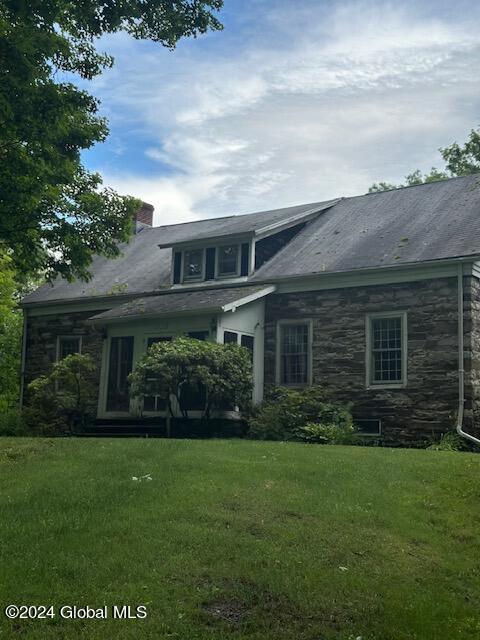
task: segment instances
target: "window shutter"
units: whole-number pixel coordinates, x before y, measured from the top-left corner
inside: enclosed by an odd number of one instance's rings
[[[181,252],[175,252],[174,255],[174,264],[173,283],[176,284],[180,283],[181,279]]]
[[[206,248],[206,265],[205,276],[206,280],[213,280],[215,277],[215,268],[216,250],[213,246],[213,248]]]
[[[249,265],[250,251],[250,247],[249,243],[243,243],[241,246],[241,266],[240,275],[245,276],[249,274]]]

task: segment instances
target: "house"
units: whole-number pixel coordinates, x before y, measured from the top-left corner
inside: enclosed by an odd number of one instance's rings
[[[98,363],[98,425],[113,419],[133,423],[126,376],[151,343],[181,335],[243,345],[252,350],[254,367],[254,401],[261,402],[266,385],[300,386],[319,384],[337,401],[352,403],[355,420],[363,433],[390,443],[421,440],[453,429],[458,419],[465,430],[476,434],[480,419],[480,176],[468,176],[411,187],[255,213],[152,228],[153,207],[145,204],[139,213],[136,233],[118,259],[94,258],[91,281],[68,283],[62,280],[41,287],[23,300],[25,322],[22,376],[25,385],[48,368],[51,362],[73,352],[90,353]],[[162,417],[166,408],[163,398],[145,398],[143,417]]]

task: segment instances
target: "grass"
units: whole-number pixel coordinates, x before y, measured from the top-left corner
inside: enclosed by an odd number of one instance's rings
[[[479,598],[480,456],[467,453],[231,441],[201,441],[149,439],[2,439],[0,448],[0,638],[123,639],[234,640],[327,640],[331,639],[396,640],[478,639],[480,635]],[[147,619],[63,620],[57,612],[61,605],[102,607],[116,604],[147,605]],[[5,604],[53,604],[57,615],[54,619],[9,621],[2,615]],[[131,480],[150,473],[152,480]]]

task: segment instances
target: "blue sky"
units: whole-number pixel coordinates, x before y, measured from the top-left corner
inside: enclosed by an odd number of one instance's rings
[[[183,40],[173,53],[151,42],[138,42],[122,33],[102,39],[101,47],[115,56],[115,66],[89,85],[89,90],[102,101],[101,113],[109,119],[111,133],[107,142],[84,154],[86,166],[102,173],[106,185],[151,202],[155,207],[155,225],[247,212],[362,193],[376,180],[400,181],[409,171],[443,165],[437,149],[455,140],[464,141],[470,129],[480,124],[480,2],[410,2],[278,0],[227,0],[220,17],[226,29],[195,39]]]

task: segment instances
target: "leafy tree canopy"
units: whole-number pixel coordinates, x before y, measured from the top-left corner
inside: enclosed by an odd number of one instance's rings
[[[118,243],[127,240],[131,232],[133,213],[140,203],[131,197],[123,197],[103,186],[100,174],[90,172],[81,164],[81,152],[104,140],[108,133],[106,121],[98,115],[98,101],[68,80],[74,74],[86,80],[91,79],[113,64],[112,57],[96,50],[97,39],[104,34],[123,31],[138,39],[150,39],[172,49],[182,36],[193,36],[221,26],[214,14],[222,5],[222,0],[0,0],[0,241],[13,257],[17,268],[23,273],[44,272],[49,279],[58,274],[69,279],[76,277],[88,279],[88,267],[94,254],[118,256]]]
[[[7,407],[18,402],[22,322],[22,315],[16,306],[15,297],[17,286],[11,258],[0,251],[0,411],[5,411]]]
[[[242,411],[250,405],[252,394],[252,366],[250,354],[246,348],[233,344],[226,345],[184,337],[180,337],[172,341],[159,342],[152,345],[146,354],[136,365],[129,377],[131,397],[142,400],[146,396],[158,395],[166,400],[171,415],[174,415],[170,399],[175,398],[184,416],[188,418],[188,413],[182,402],[182,389],[187,386],[204,390],[206,395],[205,416],[209,417],[212,410],[238,406]]]
[[[396,185],[396,184],[385,182],[374,183],[369,189],[369,193],[383,191],[432,182],[452,177],[469,175],[480,172],[480,130],[471,130],[469,137],[462,147],[456,142],[449,146],[439,150],[446,165],[444,170],[439,170],[433,166],[429,174],[424,174],[418,169],[405,177],[405,183]]]

